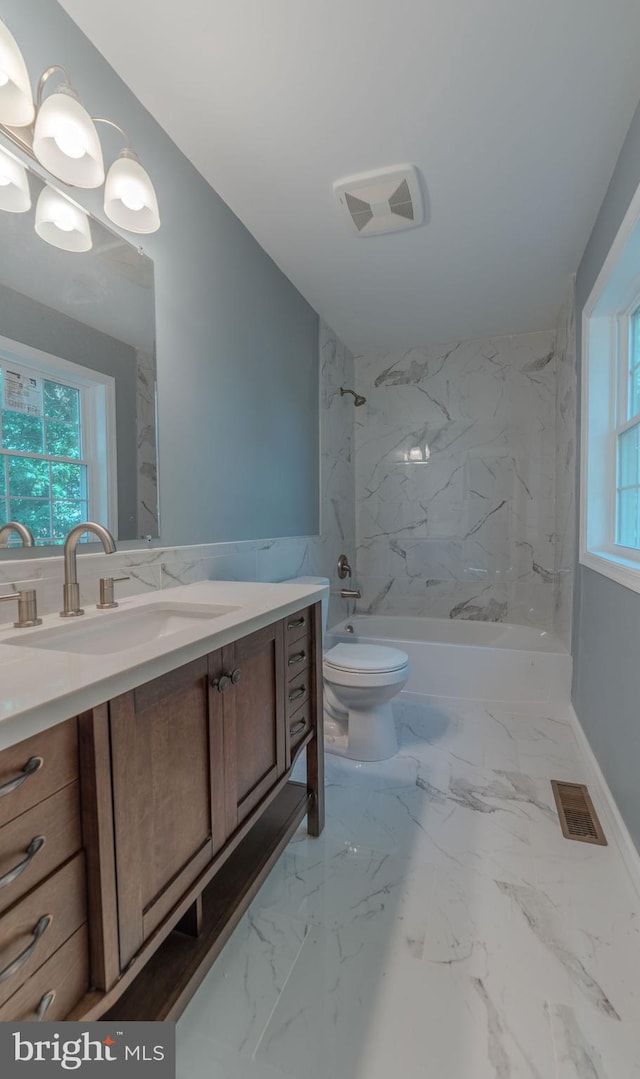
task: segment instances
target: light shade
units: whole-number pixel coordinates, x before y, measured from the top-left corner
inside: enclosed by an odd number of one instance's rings
[[[93,121],[72,90],[64,86],[44,100],[38,110],[34,129],[33,150],[40,163],[54,175],[70,185],[85,188],[99,187],[104,181],[104,168],[101,144]]]
[[[23,56],[15,40],[5,24],[0,19],[0,123],[14,127],[28,126],[33,120],[35,111],[29,77]]]
[[[31,197],[26,169],[13,157],[0,150],[0,210],[15,213],[27,212],[31,206]]]
[[[107,174],[104,199],[104,210],[109,219],[117,225],[132,232],[143,234],[155,232],[161,226],[157,198],[149,176],[131,150],[124,150],[111,166]]]
[[[70,252],[86,252],[92,248],[91,234],[87,215],[77,206],[60,193],[45,185],[39,197],[36,208],[35,231],[40,237],[51,245]]]

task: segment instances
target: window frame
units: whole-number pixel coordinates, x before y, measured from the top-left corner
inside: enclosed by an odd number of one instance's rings
[[[105,524],[114,535],[118,534],[117,505],[116,416],[115,378],[50,353],[32,347],[0,335],[0,363],[6,367],[12,364],[26,371],[30,371],[38,378],[53,381],[57,379],[78,389],[81,395],[80,412],[83,446],[83,457],[68,462],[87,465],[88,518]],[[13,455],[50,460],[52,455],[29,454],[27,451],[2,451],[2,456],[9,452]],[[59,543],[38,544],[41,549],[60,547]],[[104,469],[100,463],[101,456],[104,460]]]
[[[580,563],[636,592],[640,592],[640,548],[633,548],[617,543],[618,445],[620,435],[640,423],[640,411],[632,417],[627,417],[629,394],[629,356],[631,320],[640,308],[640,187],[636,192],[582,312],[582,356],[580,510],[580,533],[579,556]]]

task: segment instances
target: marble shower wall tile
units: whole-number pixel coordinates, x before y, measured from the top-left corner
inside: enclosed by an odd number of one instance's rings
[[[571,631],[577,502],[576,495],[577,412],[575,308],[574,281],[561,312],[557,338],[557,385],[555,422],[556,438],[556,455],[555,462],[556,484],[555,517],[553,533],[555,542],[555,560],[554,631],[568,648],[571,644]]]
[[[77,561],[82,603],[88,607],[97,602],[99,577],[129,577],[116,587],[120,598],[206,579],[278,581],[301,575],[319,575],[331,578],[334,586],[330,610],[330,624],[347,616],[346,604],[339,598],[335,568],[339,554],[345,552],[355,568],[354,411],[351,397],[340,398],[339,387],[354,387],[354,358],[326,324],[321,323],[319,343],[320,363],[320,396],[321,534],[315,536],[204,544],[170,548],[159,546],[120,550],[112,556],[80,550]],[[62,549],[58,556],[34,559],[13,557],[0,565],[0,593],[36,587],[40,614],[54,614],[61,606],[63,574]],[[149,459],[145,448],[152,444],[153,394],[143,356],[139,358],[138,380],[147,388],[139,397],[147,422],[139,450],[139,491],[146,490],[151,500],[153,478],[146,466]],[[15,618],[10,604],[0,606],[0,625],[10,625]],[[155,531],[149,518],[149,528],[141,531]]]
[[[142,350],[137,350],[137,398],[136,402],[137,420],[138,530],[140,536],[150,535],[155,537],[159,532],[158,510],[158,487],[156,437],[156,391],[154,358],[148,353]]]
[[[557,577],[555,533],[556,332],[544,332],[420,348],[397,354],[355,356],[357,389],[367,397],[367,404],[355,414],[357,579],[363,591],[362,610],[520,622],[551,629],[554,618],[554,589]],[[411,449],[429,447],[429,463],[407,460]]]

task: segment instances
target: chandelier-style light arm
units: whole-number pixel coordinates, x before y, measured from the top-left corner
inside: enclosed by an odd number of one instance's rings
[[[92,117],[94,124],[101,123],[107,125],[116,130],[123,136],[126,144],[126,148],[129,152],[133,152],[133,145],[129,135],[127,133],[120,125],[109,119],[101,117]]]
[[[63,73],[65,84],[72,90],[72,83],[71,78],[67,70],[63,66],[55,64],[46,69],[42,74],[38,83],[36,99],[36,107],[39,108],[42,103],[44,87],[49,78],[56,73]]]

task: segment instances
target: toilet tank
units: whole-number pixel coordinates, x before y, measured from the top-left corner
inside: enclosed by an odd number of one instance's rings
[[[323,640],[326,634],[328,623],[329,597],[330,581],[328,578],[308,576],[301,576],[284,581],[283,583],[308,584],[320,587],[324,587],[325,591],[321,597],[322,611],[322,622]]]

